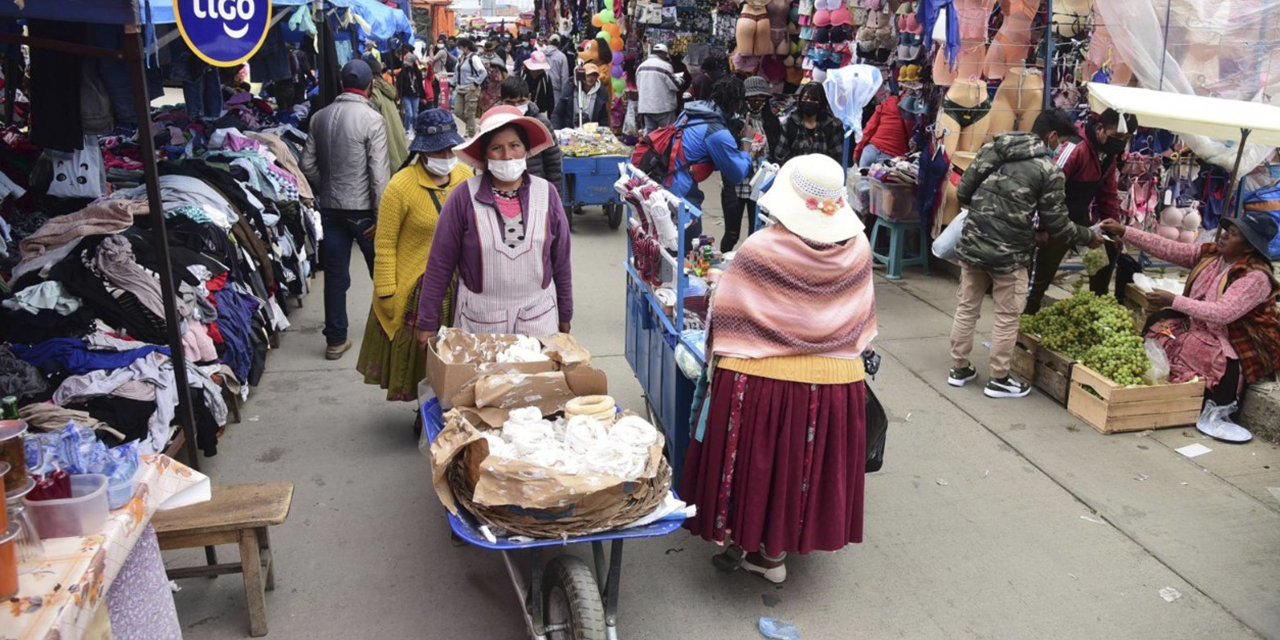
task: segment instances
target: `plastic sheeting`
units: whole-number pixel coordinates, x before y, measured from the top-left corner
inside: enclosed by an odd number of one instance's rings
[[[864,108],[876,94],[883,83],[881,71],[872,65],[854,64],[828,72],[823,86],[833,114],[843,122],[847,135],[852,132],[854,142],[860,141],[862,136],[862,116]]]
[[[1127,0],[1095,2],[1095,10],[1112,35],[1116,57],[1127,62],[1142,87],[1178,94],[1206,96],[1252,102],[1269,102],[1280,97],[1280,0]],[[1234,164],[1239,137],[1237,133],[1214,140],[1221,132],[1186,132],[1182,139],[1203,159],[1228,169]],[[1262,127],[1276,122],[1254,122],[1256,144],[1249,144],[1242,161],[1242,173],[1256,167],[1272,150],[1261,144],[1277,144],[1259,134]],[[1244,116],[1232,115],[1238,106],[1222,105],[1229,108],[1216,114],[1222,119],[1236,119]],[[1139,114],[1140,125],[1161,126],[1143,119]]]
[[[1222,141],[1239,141],[1243,129],[1251,130],[1249,148],[1255,147],[1254,143],[1271,147],[1280,146],[1280,106],[1255,102],[1243,102],[1205,96],[1172,94],[1153,90],[1088,83],[1090,108],[1096,112],[1109,108],[1136,116],[1141,125],[1171,131],[1182,135],[1184,140],[1190,135]],[[1234,163],[1234,150],[1230,159]]]

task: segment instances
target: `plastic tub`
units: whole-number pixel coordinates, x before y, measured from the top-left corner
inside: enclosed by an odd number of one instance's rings
[[[42,538],[77,537],[101,531],[109,515],[107,492],[108,478],[100,473],[71,476],[72,498],[57,500],[34,501],[23,499]]]
[[[912,185],[889,183],[885,183],[878,181],[872,181],[872,213],[887,220],[919,220],[919,214],[915,206],[916,187]]]
[[[140,462],[129,482],[120,484],[114,486],[108,485],[107,495],[108,499],[108,508],[113,511],[123,507],[131,501],[134,496],[144,470],[144,465]]]

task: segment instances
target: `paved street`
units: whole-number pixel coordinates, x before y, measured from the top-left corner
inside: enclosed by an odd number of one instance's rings
[[[805,639],[1109,638],[1129,639],[1280,638],[1280,503],[1266,488],[1280,486],[1280,448],[1261,442],[1235,446],[1203,440],[1193,428],[1103,437],[1045,397],[999,401],[984,398],[979,384],[956,390],[944,384],[955,281],[910,269],[901,282],[876,281],[883,370],[872,385],[892,415],[885,468],[867,479],[865,544],[788,561],[789,582],[777,588],[747,574],[718,574],[708,562],[716,547],[683,533],[628,545],[622,577],[620,636],[635,639],[753,639],[760,615],[794,621]],[[230,426],[216,456],[202,462],[216,483],[288,480],[298,485],[290,521],[273,532],[278,588],[267,599],[272,640],[390,638],[515,640],[524,636],[522,619],[500,558],[493,552],[451,546],[442,508],[431,489],[428,464],[411,439],[414,405],[388,403],[354,371],[356,349],[335,363],[323,360],[321,281],[292,319],[293,324],[236,424]],[[610,377],[611,392],[623,407],[642,407],[639,388],[623,356],[625,232],[609,230],[597,208],[574,221],[575,333]],[[242,582],[230,575],[216,580],[186,580],[176,598],[186,638],[194,640],[247,636]],[[355,268],[349,304],[355,341],[363,334],[371,288],[367,274]],[[1199,441],[1214,452],[1189,461],[1173,449]],[[169,563],[199,561],[202,553],[166,554]],[[718,202],[718,182],[703,183],[710,202]],[[1159,595],[1168,586],[1182,595],[1170,603]],[[709,229],[718,229],[718,212],[708,207]],[[979,343],[974,356],[980,365],[987,353]],[[989,312],[979,330],[990,330]]]

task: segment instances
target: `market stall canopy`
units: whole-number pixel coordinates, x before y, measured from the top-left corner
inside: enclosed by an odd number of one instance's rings
[[[411,36],[412,29],[407,16],[402,10],[390,7],[376,0],[326,0],[325,4],[327,8],[351,9],[364,23],[357,22],[360,37],[384,41],[394,36]],[[151,24],[172,24],[176,22],[173,3],[165,0],[150,0]],[[286,8],[313,4],[310,0],[272,0],[273,10],[278,11]]]
[[[1261,103],[1165,92],[1095,83],[1088,83],[1089,105],[1094,112],[1101,112],[1108,108],[1136,116],[1141,126],[1163,129],[1182,134],[1199,135],[1219,140],[1240,142],[1243,130],[1249,130],[1248,143],[1275,147],[1280,145],[1280,106]]]

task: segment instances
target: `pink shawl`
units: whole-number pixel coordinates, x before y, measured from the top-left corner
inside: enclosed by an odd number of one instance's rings
[[[716,355],[752,359],[782,356],[815,355],[850,359],[858,357],[876,335],[876,316],[872,277],[872,258],[868,241],[861,234],[842,244],[817,243],[803,239],[777,224],[750,236],[719,283],[714,297],[709,330],[710,352]]]

